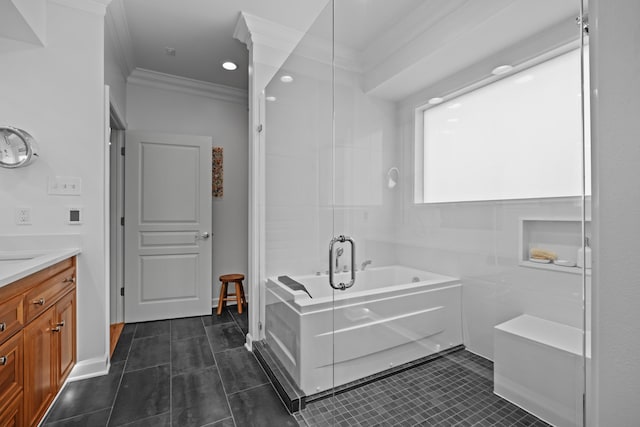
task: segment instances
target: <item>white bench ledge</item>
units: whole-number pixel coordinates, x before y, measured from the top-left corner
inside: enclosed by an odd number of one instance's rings
[[[524,314],[496,326],[495,329],[518,336],[552,347],[580,356],[583,354],[583,334],[581,329],[555,322]]]

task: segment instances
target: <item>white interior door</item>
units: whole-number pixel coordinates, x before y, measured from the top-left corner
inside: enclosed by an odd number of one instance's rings
[[[125,323],[211,314],[211,239],[209,235],[211,228],[211,154],[212,137],[174,135],[131,131],[126,133],[125,183]]]

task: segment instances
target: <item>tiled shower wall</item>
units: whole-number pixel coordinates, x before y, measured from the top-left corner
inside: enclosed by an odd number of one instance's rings
[[[281,71],[296,76],[292,84],[281,83],[277,78],[268,86],[266,96],[276,96],[277,101],[267,103],[266,177],[266,276],[311,274],[328,270],[327,251],[330,238],[344,233],[356,238],[358,246],[357,263],[370,258],[375,266],[399,264],[462,278],[463,286],[463,321],[465,345],[472,351],[493,359],[493,329],[495,325],[524,313],[582,328],[582,275],[518,266],[520,217],[553,218],[581,218],[581,198],[567,198],[416,205],[413,201],[415,108],[426,100],[416,93],[398,104],[368,96],[361,89],[360,74],[340,68],[336,68],[335,107],[335,151],[333,147],[331,62],[295,53]],[[386,173],[393,165],[400,169],[399,185],[390,190],[386,184]]]

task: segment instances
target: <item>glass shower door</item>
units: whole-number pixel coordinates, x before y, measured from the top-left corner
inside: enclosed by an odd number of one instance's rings
[[[496,1],[331,0],[266,89],[265,179],[266,257],[265,340],[306,403],[297,418],[311,426],[395,424],[453,425],[460,424],[583,424],[582,406],[588,349],[585,304],[590,277],[584,241],[590,234],[589,148],[583,135],[581,60],[583,56],[580,0],[552,1],[543,8],[537,0]]]
[[[264,319],[264,343],[274,358],[275,369],[282,372],[281,377],[296,409],[312,400],[321,400],[323,405],[330,405],[334,386],[333,379],[333,289],[330,285],[330,274],[336,263],[329,263],[330,244],[337,235],[334,226],[334,158],[333,127],[332,9],[330,3],[319,15],[283,64],[275,73],[265,91],[264,145],[260,149],[264,152],[265,166],[265,295],[262,315]],[[337,243],[335,247],[336,254],[342,251]],[[306,415],[302,412],[297,415],[301,421]],[[334,413],[331,407],[325,415]]]

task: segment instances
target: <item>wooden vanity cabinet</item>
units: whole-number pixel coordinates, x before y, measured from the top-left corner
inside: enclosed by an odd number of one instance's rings
[[[55,309],[52,307],[27,325],[24,331],[25,355],[25,410],[28,426],[36,425],[45,412],[55,396],[57,386],[54,369],[55,351],[55,341],[57,337],[52,333],[52,329],[55,324]]]
[[[0,331],[0,427],[11,426],[36,426],[41,420],[54,398],[75,364],[76,358],[76,309],[75,296],[76,259],[72,257],[1,288],[0,297],[0,325],[5,321],[4,316],[11,325],[20,325],[17,329],[13,326],[13,335],[3,335]]]
[[[76,359],[76,337],[75,333],[76,313],[75,292],[70,292],[57,303],[55,308],[56,316],[56,327],[58,328],[55,353],[56,357],[56,367],[55,374],[57,383],[55,388],[60,389],[74,366]]]

